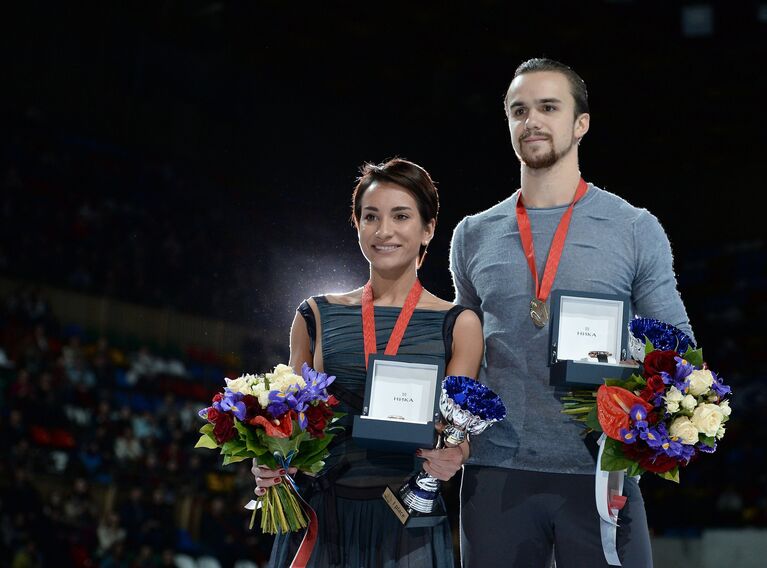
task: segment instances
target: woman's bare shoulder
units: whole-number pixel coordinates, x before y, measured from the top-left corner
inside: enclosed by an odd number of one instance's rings
[[[346,305],[360,305],[362,296],[362,287],[348,292],[334,294],[327,294],[324,296],[328,303]]]
[[[437,296],[425,290],[424,291],[418,304],[418,308],[439,311],[447,311],[454,307],[454,303],[440,298]]]

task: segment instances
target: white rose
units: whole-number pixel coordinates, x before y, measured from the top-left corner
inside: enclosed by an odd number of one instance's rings
[[[691,420],[694,426],[702,433],[707,436],[712,437],[716,435],[723,420],[724,416],[718,405],[706,403],[698,406],[694,412]]]
[[[688,417],[683,416],[675,419],[669,429],[669,434],[673,437],[677,438],[684,444],[693,445],[699,441],[699,433],[697,428],[693,424]]]
[[[707,393],[713,383],[713,376],[710,370],[695,370],[688,376],[689,384],[689,393],[695,396],[699,396]]]
[[[681,403],[681,407],[687,410],[691,410],[697,406],[697,399],[693,396],[688,394],[683,397]]]
[[[719,440],[724,436],[726,429],[723,425],[720,425],[718,429],[716,434],[716,438]]]
[[[671,386],[668,391],[664,398],[668,402],[680,403],[684,397],[683,393],[674,386]]]
[[[273,373],[267,373],[266,376],[270,383],[271,390],[278,390],[285,393],[291,385],[297,384],[302,388],[306,385],[303,377],[295,374],[291,366],[280,364],[275,367],[275,368]]]
[[[234,380],[225,378],[226,385],[230,390],[230,391],[239,393],[244,392],[249,389],[245,377],[241,376]]]
[[[675,402],[667,402],[666,406],[666,410],[669,414],[673,414],[679,411],[680,408],[679,403]]]
[[[266,391],[264,383],[255,383],[251,388],[251,394],[257,397],[260,405],[263,409],[269,404],[268,391]]]
[[[719,404],[719,407],[722,413],[725,417],[729,417],[731,413],[731,410],[728,399]]]

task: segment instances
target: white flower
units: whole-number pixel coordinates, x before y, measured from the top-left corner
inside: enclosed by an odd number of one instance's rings
[[[241,376],[234,380],[225,378],[226,386],[233,392],[248,394],[249,389],[249,385],[247,384],[247,380],[245,376]]]
[[[269,391],[267,391],[263,382],[259,382],[252,385],[252,395],[257,397],[260,405],[263,409],[269,404]]]
[[[726,429],[723,425],[720,425],[718,429],[716,434],[716,438],[719,440],[724,436]]]
[[[689,393],[695,396],[699,396],[708,392],[713,383],[713,376],[710,370],[705,369],[703,370],[695,370],[688,376],[689,384]]]
[[[287,392],[291,386],[298,384],[301,389],[307,385],[301,376],[295,374],[291,366],[280,364],[275,367],[275,368],[273,373],[267,373],[266,378],[270,381],[270,390],[277,390],[281,392]]]
[[[675,386],[671,386],[668,391],[664,398],[667,402],[671,402],[680,403],[684,397],[683,393],[676,388]]]
[[[729,400],[725,400],[719,404],[719,407],[722,413],[725,417],[729,417],[731,413],[731,409],[729,404]]]
[[[666,410],[669,414],[673,414],[679,411],[680,407],[678,402],[667,402],[666,406]]]
[[[684,416],[676,418],[669,428],[669,434],[673,437],[677,438],[684,444],[693,445],[699,441],[699,434],[698,430],[688,417]]]
[[[694,409],[697,405],[697,400],[693,395],[688,394],[683,397],[681,403],[681,407],[686,410],[690,410]]]
[[[691,420],[694,426],[702,433],[707,436],[712,437],[716,435],[723,421],[724,416],[719,406],[715,404],[706,403],[698,406],[694,412]]]

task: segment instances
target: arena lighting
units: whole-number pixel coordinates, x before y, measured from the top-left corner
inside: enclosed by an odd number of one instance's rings
[[[712,5],[708,4],[694,4],[681,7],[681,30],[684,37],[694,38],[695,37],[709,37],[713,35],[714,27],[714,14]]]
[[[310,253],[292,248],[285,250],[276,248],[271,251],[269,264],[271,268],[264,274],[268,281],[261,293],[266,293],[279,321],[275,321],[275,325],[283,325],[285,320],[291,321],[296,308],[301,301],[311,296],[342,293],[355,289],[363,285],[367,279],[368,269],[367,263],[357,249],[330,251],[325,251],[319,254]]]

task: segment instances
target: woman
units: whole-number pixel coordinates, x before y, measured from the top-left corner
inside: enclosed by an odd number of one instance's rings
[[[447,375],[477,376],[483,352],[482,328],[476,313],[439,298],[421,288],[417,273],[435,229],[438,209],[438,193],[428,173],[418,165],[398,158],[379,165],[365,164],[352,197],[353,222],[358,232],[360,249],[370,264],[370,280],[364,287],[346,293],[313,297],[299,306],[291,329],[290,364],[298,371],[304,362],[337,377],[330,389],[342,402],[340,410],[349,413],[344,421],[345,433],[332,443],[327,472],[312,483],[309,499],[319,518],[319,536],[309,566],[347,566],[448,567],[453,565],[452,540],[447,521],[433,528],[405,529],[380,496],[387,485],[399,486],[414,468],[413,456],[366,451],[356,446],[350,435],[352,414],[359,414],[364,393],[366,352],[384,353],[398,319],[408,321],[396,353],[419,355],[445,361]],[[469,456],[467,442],[456,448],[419,450],[424,470],[443,481],[451,478]],[[303,534],[277,535],[269,565],[278,567],[290,564]],[[262,495],[272,485],[283,482],[284,471],[261,468],[254,462],[257,495]],[[368,320],[368,343],[363,338],[363,305],[370,305]]]

